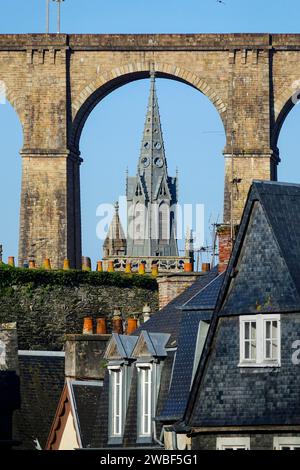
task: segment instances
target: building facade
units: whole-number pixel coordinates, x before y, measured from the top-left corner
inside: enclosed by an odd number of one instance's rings
[[[185,433],[192,438],[192,448],[199,450],[300,450],[300,384],[299,375],[300,359],[300,274],[299,265],[300,243],[300,185],[258,181],[253,183],[246,205],[240,228],[212,319],[206,342],[192,387],[183,420],[173,428],[179,433]]]

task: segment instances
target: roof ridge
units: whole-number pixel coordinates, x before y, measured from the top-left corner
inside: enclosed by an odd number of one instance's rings
[[[217,275],[205,286],[201,289],[188,300],[179,308],[183,309],[186,306],[196,297],[204,291],[214,282],[221,276],[225,273],[222,272]]]

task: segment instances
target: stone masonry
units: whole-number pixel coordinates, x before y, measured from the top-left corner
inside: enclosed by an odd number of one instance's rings
[[[91,315],[94,319],[105,316],[107,320],[108,332],[111,332],[111,320],[115,309],[119,309],[125,319],[132,314],[142,316],[144,304],[149,304],[152,312],[158,311],[158,296],[157,291],[136,287],[129,288],[109,286],[80,285],[76,287],[58,286],[43,286],[35,287],[26,284],[0,290],[0,322],[17,322],[19,349],[30,350],[63,350],[66,334],[82,334],[83,322],[83,317]]]
[[[149,77],[151,71],[155,71],[157,77],[176,79],[196,88],[210,99],[218,111],[226,132],[224,224],[230,223],[232,213],[234,224],[239,222],[250,183],[254,179],[276,179],[279,156],[277,143],[281,127],[293,104],[292,98],[299,87],[300,73],[300,35],[270,34],[220,34],[104,35],[29,34],[25,35],[0,35],[0,79],[5,84],[8,100],[17,112],[23,127],[24,144],[21,153],[23,160],[19,256],[20,265],[32,255],[40,266],[44,257],[51,258],[53,267],[61,267],[64,258],[69,258],[73,268],[81,266],[80,176],[80,136],[86,120],[93,109],[102,99],[117,88],[135,80]]]

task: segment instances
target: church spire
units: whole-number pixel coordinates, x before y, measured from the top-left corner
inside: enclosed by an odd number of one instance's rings
[[[151,75],[150,92],[142,142],[141,151],[139,162],[139,173],[141,174],[144,172],[153,174],[153,170],[160,170],[160,173],[167,174],[167,164],[165,154],[164,144],[159,110],[158,101],[156,90],[155,74],[153,71]]]
[[[157,96],[155,74],[151,72],[150,91],[138,165],[136,177],[128,177],[127,196],[128,220],[127,227],[133,227],[132,237],[127,236],[127,253],[131,256],[178,256],[178,252],[176,236],[176,219],[177,187],[176,178],[168,176],[163,136]]]
[[[121,223],[119,215],[119,205],[117,201],[115,204],[115,213],[111,223],[105,240],[103,245],[103,249],[104,257],[113,256],[124,256],[126,252],[126,239]]]

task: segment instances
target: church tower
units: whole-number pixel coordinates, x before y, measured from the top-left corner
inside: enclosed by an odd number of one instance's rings
[[[168,177],[167,165],[155,83],[154,73],[151,77],[151,83],[149,100],[136,176],[127,178],[127,210],[128,214],[127,221],[127,257],[174,257],[178,256],[176,233],[176,206],[178,198],[177,189],[177,177]]]
[[[121,223],[119,215],[119,205],[117,201],[115,204],[115,213],[109,228],[108,233],[103,245],[103,255],[105,259],[111,256],[126,256],[126,240],[124,232]]]

